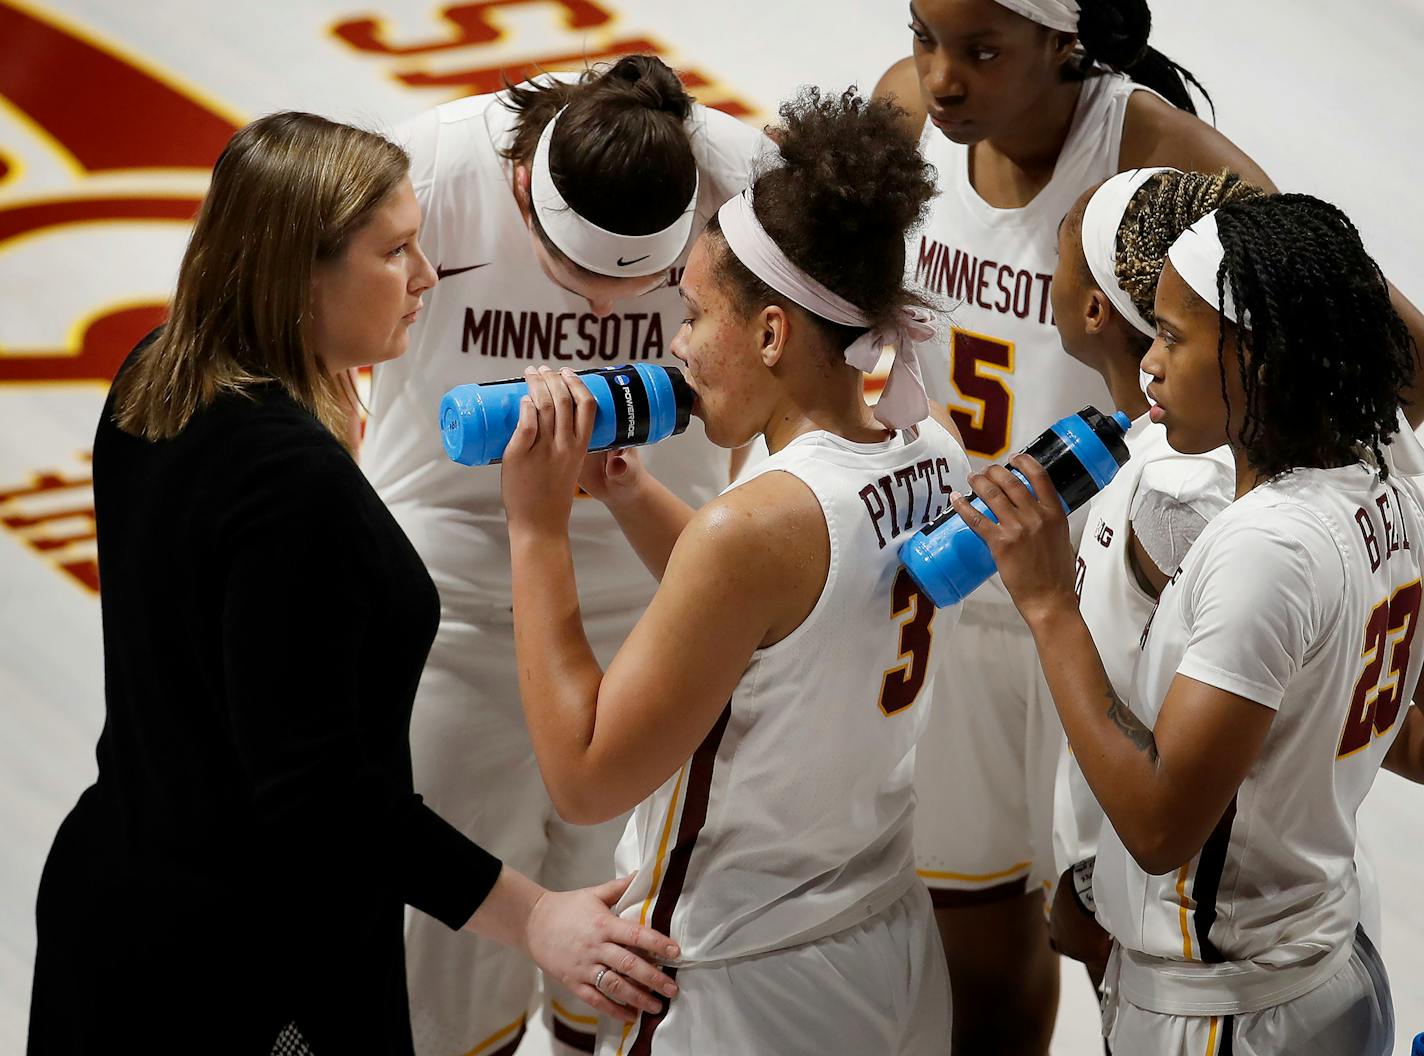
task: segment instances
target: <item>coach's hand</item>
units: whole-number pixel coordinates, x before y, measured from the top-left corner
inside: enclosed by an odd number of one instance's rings
[[[668,937],[647,927],[623,919],[610,911],[632,881],[631,875],[591,888],[565,892],[544,892],[534,906],[527,923],[527,948],[532,959],[546,972],[563,982],[578,998],[605,1015],[631,1022],[640,1010],[656,1014],[663,1006],[656,993],[670,999],[678,991],[675,983],[639,953],[665,960],[676,955],[677,948]]]
[[[998,519],[998,524],[977,512],[963,494],[950,497],[953,508],[989,548],[1005,586],[1022,615],[1030,622],[1036,613],[1064,603],[1076,608],[1074,589],[1074,560],[1067,520],[1055,488],[1046,471],[1032,456],[1020,453],[1009,463],[1026,477],[1033,487],[1033,492],[1009,470],[998,464],[968,478],[971,487]]]
[[[524,371],[529,394],[521,400],[518,424],[505,450],[501,477],[502,491],[510,527],[529,527],[566,532],[577,483],[593,429],[597,404],[579,376],[566,369],[556,372],[545,366]]]

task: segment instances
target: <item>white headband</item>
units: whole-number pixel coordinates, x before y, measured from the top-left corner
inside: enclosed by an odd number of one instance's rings
[[[814,315],[842,325],[867,328],[872,325],[863,312],[793,264],[756,219],[750,187],[721,206],[718,215],[720,228],[730,250],[744,266],[763,282]],[[930,313],[911,307],[903,310],[893,330],[868,329],[845,350],[846,361],[866,374],[874,370],[886,345],[892,346],[894,357],[889,376],[874,411],[875,418],[890,429],[901,429],[917,424],[928,415],[928,401],[916,361],[912,342],[929,340],[935,334]]]
[[[1250,327],[1249,312],[1242,317],[1238,315],[1229,280],[1225,282],[1219,302],[1218,297],[1218,277],[1224,258],[1224,250],[1219,236],[1216,213],[1212,212],[1201,218],[1179,236],[1168,251],[1168,259],[1186,284],[1210,306],[1231,321],[1246,327]]]
[[[546,125],[537,145],[530,177],[531,196],[533,208],[546,233],[558,248],[575,263],[600,275],[616,277],[643,277],[667,269],[680,257],[690,238],[700,184],[700,172],[696,177],[691,198],[682,214],[667,228],[647,235],[626,235],[608,231],[588,221],[567,204],[555,185],[549,166],[550,145],[556,123],[563,112],[562,108]]]
[[[1154,337],[1156,330],[1137,309],[1131,298],[1121,286],[1115,272],[1118,233],[1127,207],[1133,197],[1146,181],[1158,173],[1179,171],[1168,167],[1155,167],[1130,170],[1115,175],[1101,185],[1089,200],[1083,215],[1081,231],[1082,248],[1093,278],[1121,316],[1143,335]]]
[[[999,4],[1030,20],[1058,31],[1067,32],[1076,32],[1078,28],[1080,4],[1076,0],[996,0]]]

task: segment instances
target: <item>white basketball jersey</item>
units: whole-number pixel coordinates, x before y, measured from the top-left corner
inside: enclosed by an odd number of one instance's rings
[[[1099,918],[1127,949],[1172,961],[1243,962],[1276,968],[1306,964],[1349,942],[1359,918],[1359,887],[1355,871],[1356,813],[1395,735],[1417,684],[1424,648],[1416,646],[1424,522],[1418,480],[1400,475],[1382,483],[1371,469],[1359,463],[1342,469],[1299,469],[1254,489],[1209,523],[1166,588],[1145,634],[1130,706],[1143,721],[1152,726],[1178,672],[1276,710],[1260,756],[1202,850],[1177,871],[1151,877],[1137,866],[1109,825],[1102,830],[1094,881]]]
[[[1103,72],[1084,81],[1073,121],[1049,183],[1024,208],[998,209],[984,202],[969,180],[970,148],[947,138],[927,119],[920,143],[921,152],[937,170],[940,193],[931,201],[927,220],[907,244],[907,277],[949,310],[932,339],[917,348],[929,397],[950,408],[975,469],[1019,451],[1054,422],[1088,405],[1108,410],[1110,400],[1101,376],[1066,355],[1056,330],[1049,293],[1057,256],[1057,224],[1082,192],[1118,172],[1123,123],[1130,94],[1143,88],[1122,74]],[[976,601],[1012,605],[997,575],[976,594]]]
[[[498,468],[461,466],[448,459],[442,446],[436,411],[443,393],[457,384],[515,378],[530,364],[579,369],[636,361],[678,365],[668,350],[684,315],[676,288],[690,247],[670,270],[666,284],[643,297],[618,302],[614,313],[600,320],[590,313],[586,301],[549,281],[535,258],[528,229],[512,196],[512,165],[498,153],[512,141],[515,116],[501,94],[465,98],[427,111],[397,131],[412,157],[411,178],[423,212],[422,249],[444,277],[429,295],[404,357],[375,367],[361,465],[420,553],[433,577],[447,612],[510,611],[510,559]],[[570,527],[581,602],[590,613],[644,605],[656,586],[600,502],[576,501]],[[724,201],[742,190],[762,133],[724,114],[696,105],[687,123],[701,180],[695,233]],[[730,453],[712,446],[695,419],[684,434],[642,451],[648,469],[696,508],[726,485]]]
[[[1076,561],[1076,590],[1081,614],[1090,631],[1113,690],[1125,701],[1129,700],[1143,632],[1157,601],[1141,587],[1130,563],[1131,513],[1144,486],[1200,509],[1202,497],[1209,497],[1211,513],[1219,513],[1233,500],[1234,467],[1225,448],[1200,457],[1177,454],[1167,442],[1165,428],[1143,415],[1134,421],[1125,438],[1131,458],[1089,505]],[[1060,870],[1094,854],[1103,813],[1065,743],[1055,797],[1055,840]]]
[[[882,911],[915,882],[912,834],[914,747],[927,719],[933,669],[930,657],[957,618],[957,610],[938,612],[919,594],[897,560],[901,542],[948,507],[950,491],[966,485],[969,462],[945,428],[929,420],[880,444],[858,444],[821,431],[803,435],[758,466],[756,475],[778,471],[795,475],[815,493],[825,516],[830,542],[829,572],[821,596],[806,620],[787,638],[754,654],[720,719],[691,759],[632,814],[615,858],[619,875],[637,870],[637,877],[617,908],[622,915],[660,929],[681,944],[683,963],[706,963],[780,948],[834,933]]]

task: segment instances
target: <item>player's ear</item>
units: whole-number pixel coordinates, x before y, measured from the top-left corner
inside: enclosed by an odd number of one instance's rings
[[[765,367],[772,368],[779,362],[789,336],[789,328],[790,320],[785,310],[777,305],[769,305],[762,310],[756,318],[759,331],[759,355]]]
[[[515,165],[513,190],[516,201],[522,216],[527,223],[530,217],[530,171],[527,165],[520,163]]]
[[[1116,314],[1107,297],[1100,289],[1094,288],[1089,293],[1083,308],[1085,333],[1096,336],[1103,332]]]

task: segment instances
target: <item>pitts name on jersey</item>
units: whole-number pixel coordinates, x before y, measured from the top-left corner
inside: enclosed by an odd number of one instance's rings
[[[878,478],[860,489],[859,496],[875,530],[879,549],[883,549],[896,534],[930,523],[949,508],[949,497],[953,489],[950,464],[945,457],[925,459]]]

